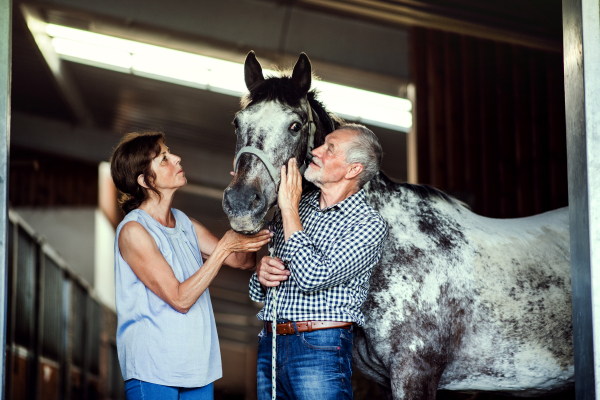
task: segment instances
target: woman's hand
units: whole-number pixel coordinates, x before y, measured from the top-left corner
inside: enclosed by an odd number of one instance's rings
[[[269,230],[263,230],[253,235],[245,235],[229,230],[219,242],[217,246],[219,246],[226,251],[230,253],[237,253],[256,252],[263,246],[268,243],[273,235]]]
[[[295,158],[291,158],[288,162],[287,171],[286,175],[285,165],[281,168],[281,180],[278,195],[278,203],[279,207],[282,211],[292,211],[297,212],[302,192],[302,177],[299,171]]]

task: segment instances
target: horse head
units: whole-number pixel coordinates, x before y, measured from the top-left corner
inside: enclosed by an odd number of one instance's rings
[[[323,143],[324,136],[339,126],[339,120],[329,114],[315,97],[315,92],[310,90],[312,79],[311,63],[305,53],[301,54],[290,75],[284,73],[278,77],[269,76],[265,78],[260,64],[253,51],[245,59],[245,82],[249,92],[242,100],[242,109],[237,113],[233,122],[237,136],[236,153],[234,161],[234,178],[223,194],[223,208],[229,219],[231,227],[238,232],[248,234],[255,233],[262,228],[267,212],[276,202],[281,167],[292,157],[296,158],[298,166],[307,166],[310,161],[312,148]]]

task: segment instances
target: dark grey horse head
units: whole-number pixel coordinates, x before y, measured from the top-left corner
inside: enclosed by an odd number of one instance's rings
[[[291,76],[284,74],[279,77],[264,77],[262,69],[254,53],[250,51],[245,62],[245,82],[249,92],[242,100],[242,110],[237,113],[234,122],[237,137],[234,179],[226,189],[223,198],[223,208],[229,219],[231,227],[238,232],[249,234],[256,232],[262,228],[267,212],[277,202],[277,192],[281,167],[286,164],[290,158],[295,157],[300,166],[304,165],[310,157],[313,145],[321,145],[324,135],[334,130],[334,120],[316,99],[314,91],[310,91],[312,77],[311,64],[306,54],[302,53],[295,65]],[[323,122],[328,126],[324,129]]]

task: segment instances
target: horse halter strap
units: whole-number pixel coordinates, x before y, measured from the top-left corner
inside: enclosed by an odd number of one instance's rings
[[[235,160],[235,170],[237,173],[237,168],[240,160],[240,156],[245,153],[255,154],[263,163],[267,169],[277,188],[280,181],[280,171],[275,168],[273,164],[268,158],[265,152],[253,146],[245,146],[237,152]],[[312,109],[307,99],[309,133],[306,159],[308,160],[312,159],[312,151],[314,147],[314,137],[316,130],[316,126],[313,117]],[[298,169],[303,174],[307,167],[306,164]]]

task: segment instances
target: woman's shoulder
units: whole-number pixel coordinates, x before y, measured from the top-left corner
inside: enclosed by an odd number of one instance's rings
[[[119,238],[122,234],[131,235],[137,235],[146,233],[150,233],[148,225],[145,220],[143,214],[142,210],[134,209],[128,213],[120,224],[117,228],[116,233]]]
[[[117,232],[119,232],[124,226],[130,222],[136,222],[140,223],[142,219],[142,211],[138,209],[134,209],[125,215],[125,216],[117,228]]]

